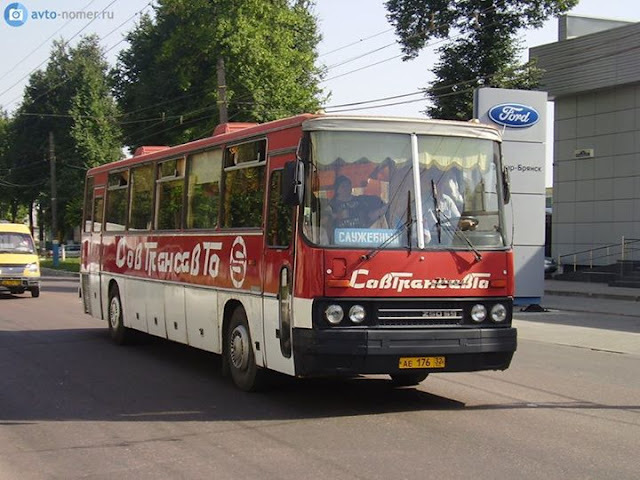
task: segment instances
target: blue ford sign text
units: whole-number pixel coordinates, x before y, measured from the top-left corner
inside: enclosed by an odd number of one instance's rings
[[[524,128],[529,127],[535,124],[539,121],[539,113],[532,107],[526,105],[513,103],[506,103],[492,107],[488,113],[490,119],[497,124],[512,128]]]

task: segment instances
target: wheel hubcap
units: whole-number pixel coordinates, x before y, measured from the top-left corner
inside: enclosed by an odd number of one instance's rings
[[[111,298],[109,313],[110,324],[115,330],[118,326],[120,321],[120,304],[117,297]]]
[[[245,326],[239,325],[232,331],[230,339],[230,359],[233,367],[239,370],[243,370],[247,367],[249,356],[249,336]]]

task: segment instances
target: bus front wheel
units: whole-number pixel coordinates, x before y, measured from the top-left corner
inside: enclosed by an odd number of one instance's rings
[[[412,373],[390,374],[391,380],[394,386],[414,386],[420,383],[428,377],[428,373],[424,372],[417,373]]]
[[[261,368],[256,365],[246,314],[242,308],[236,308],[231,316],[227,330],[225,350],[226,360],[232,379],[235,385],[242,390],[247,391],[254,391],[258,390],[263,386],[265,373]]]
[[[117,285],[110,287],[109,294],[108,319],[110,336],[115,343],[121,345],[128,343],[131,337],[131,330],[124,326],[122,305]]]

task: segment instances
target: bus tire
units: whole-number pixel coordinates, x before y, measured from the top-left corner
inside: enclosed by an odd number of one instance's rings
[[[40,288],[38,287],[33,287],[29,290],[31,291],[31,295],[34,299],[35,298],[39,297],[40,293]]]
[[[132,334],[131,329],[124,326],[123,319],[123,310],[118,287],[114,284],[109,291],[108,321],[109,327],[109,332],[112,339],[116,344],[121,345],[127,344],[131,339]]]
[[[264,379],[265,373],[261,368],[256,365],[246,314],[243,308],[237,307],[233,312],[230,318],[229,325],[226,331],[225,348],[224,347],[225,360],[234,383],[238,388],[244,391],[256,391],[261,389],[264,385]]]
[[[390,374],[391,380],[394,386],[414,386],[420,383],[428,377],[429,373],[425,372],[421,372],[417,373],[406,373]]]

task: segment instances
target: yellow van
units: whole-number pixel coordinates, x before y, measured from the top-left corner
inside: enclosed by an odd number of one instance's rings
[[[22,294],[28,289],[33,297],[38,297],[40,293],[40,270],[38,257],[34,242],[29,229],[26,225],[0,222],[0,288],[8,289],[13,294]]]

